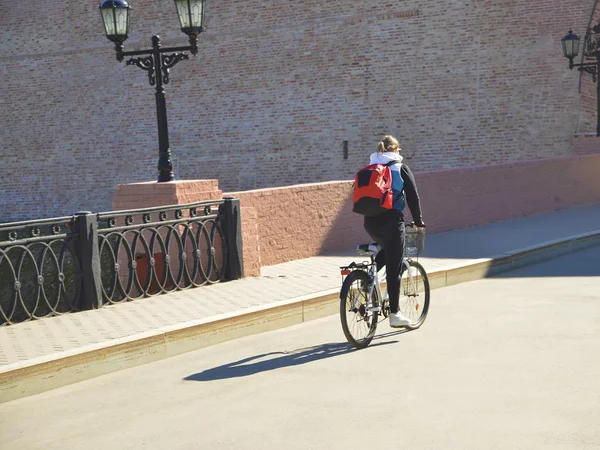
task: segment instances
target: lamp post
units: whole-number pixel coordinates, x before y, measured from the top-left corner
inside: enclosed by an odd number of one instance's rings
[[[597,136],[600,136],[600,24],[596,24],[592,29],[588,28],[584,41],[583,59],[588,61],[578,64],[574,64],[573,60],[579,53],[580,38],[570,30],[568,35],[561,39],[564,56],[569,59],[569,68],[578,67],[579,71],[587,72],[591,74],[594,82],[597,83]]]
[[[169,69],[182,60],[189,59],[188,54],[182,52],[189,51],[193,56],[198,53],[197,37],[203,30],[205,0],[174,0],[182,31],[189,36],[189,46],[165,48],[161,47],[159,35],[152,36],[152,48],[148,50],[132,51],[127,52],[123,51],[123,42],[128,38],[131,8],[125,0],[104,0],[99,6],[107,38],[115,43],[116,57],[120,63],[127,56],[132,56],[125,65],[134,65],[148,72],[149,84],[157,87],[155,92],[157,116],[159,148],[158,168],[159,172],[158,182],[172,181],[174,177],[169,144],[167,115],[164,85],[169,83]]]

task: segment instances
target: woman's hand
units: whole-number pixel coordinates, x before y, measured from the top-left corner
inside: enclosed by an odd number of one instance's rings
[[[426,226],[424,222],[421,222],[418,226],[415,222],[411,222],[407,224],[408,227],[412,227],[413,229],[417,231],[421,231],[425,230]]]

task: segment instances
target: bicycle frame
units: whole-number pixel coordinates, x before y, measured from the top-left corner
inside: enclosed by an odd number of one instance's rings
[[[379,299],[383,300],[383,296],[376,267],[374,260],[375,255],[371,255],[372,262],[368,272],[369,276],[373,281],[370,286],[370,288],[368,300],[371,300],[373,297],[373,290],[375,289],[377,293]],[[381,305],[377,306],[371,306],[367,308],[367,310],[381,312]],[[355,305],[352,306],[355,307]]]
[[[367,272],[371,280],[374,280],[370,285],[368,296],[369,303],[373,296],[373,290],[375,290],[382,304],[384,300],[378,273],[376,267],[375,258],[380,249],[374,250],[364,250],[363,254],[370,254],[371,263],[364,263],[357,265],[353,263],[354,266],[348,266],[358,269],[364,269],[368,268]],[[414,293],[418,291],[410,269],[410,264],[413,260],[409,257],[403,257],[402,261],[403,269],[401,269],[401,273],[407,273]],[[368,307],[368,311],[381,312],[381,304],[378,306],[372,306]],[[356,308],[356,303],[359,297],[355,297],[353,301],[352,308]]]

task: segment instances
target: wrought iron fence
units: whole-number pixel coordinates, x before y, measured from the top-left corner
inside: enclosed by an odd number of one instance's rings
[[[70,217],[15,223],[0,224],[0,325],[4,325],[68,312],[101,307],[105,304],[113,304],[242,277],[243,271],[239,200],[232,197],[184,205],[102,213],[79,213]]]
[[[102,279],[102,294],[104,302],[115,303],[142,297],[159,294],[176,289],[184,289],[224,280],[228,254],[227,243],[223,235],[223,215],[219,216],[218,209],[224,202],[214,202],[197,206],[162,208],[99,214],[99,243]]]
[[[71,230],[71,216],[51,219],[4,224],[0,224],[0,324],[8,324],[72,311],[76,308],[81,289],[81,280],[78,255],[76,249],[78,235]]]

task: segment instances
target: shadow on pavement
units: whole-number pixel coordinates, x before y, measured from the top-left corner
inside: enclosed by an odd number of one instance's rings
[[[411,332],[417,330],[412,330],[404,328],[400,328],[402,329],[396,329],[392,331],[385,333],[377,335],[374,337],[374,341],[406,333]],[[372,344],[371,346],[380,345],[378,344]],[[394,341],[392,342],[396,342],[398,341]]]
[[[213,368],[185,377],[184,380],[191,381],[210,381],[233,378],[248,376],[276,369],[293,366],[351,353],[357,350],[352,347],[347,343],[329,343],[316,346],[304,348],[288,352],[272,352],[254,356]],[[396,343],[399,341],[388,341],[384,342],[372,343],[368,348]],[[401,333],[399,332],[376,336],[375,339],[379,339]]]
[[[425,249],[421,257],[441,259],[470,259],[487,258],[516,251],[536,245],[598,230],[600,221],[600,205],[592,204],[516,218],[427,235],[425,241]],[[349,245],[347,250],[329,251],[323,255],[351,257],[356,255],[356,245],[363,243],[370,243],[371,239],[364,233],[347,241]]]
[[[552,257],[546,260],[533,263],[523,267],[499,273],[493,273],[494,265],[492,267],[492,272],[489,278],[511,278],[572,277],[596,277],[600,276],[600,250],[600,246],[595,246]]]

